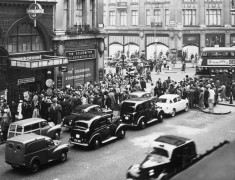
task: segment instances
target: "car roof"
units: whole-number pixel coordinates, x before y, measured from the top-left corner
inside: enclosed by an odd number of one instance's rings
[[[45,119],[37,118],[28,118],[28,119],[17,121],[13,123],[10,124],[13,125],[19,125],[24,126],[22,125],[26,126],[32,124],[41,122],[46,121]]]
[[[221,52],[226,51],[224,52],[229,51],[235,51],[235,48],[233,47],[204,47],[202,52],[208,52],[206,51],[213,52]]]
[[[168,99],[171,98],[169,99],[175,98],[180,96],[176,94],[165,94],[163,95],[162,95],[158,98],[164,98]]]
[[[130,95],[139,95],[150,94],[147,92],[141,91],[138,91],[130,93]]]
[[[89,104],[86,104],[82,105],[76,106],[83,109],[87,109],[86,108],[94,106],[95,107],[99,105]]]
[[[139,97],[137,98],[133,98],[125,100],[124,102],[133,103],[139,103],[139,104],[143,102],[153,100],[150,98],[145,98]]]
[[[80,120],[77,121],[81,120],[85,121],[89,121],[100,118],[102,115],[105,116],[101,113],[103,112],[94,112],[90,113],[92,112],[88,112],[86,113],[80,114],[75,117]]]
[[[29,134],[25,134],[16,136],[12,138],[8,139],[8,141],[15,141],[20,142],[24,144],[25,144],[32,141],[36,140],[45,139],[50,139],[49,137],[35,134],[33,133]]]
[[[154,140],[157,142],[165,143],[175,146],[179,146],[184,144],[189,141],[190,141],[190,139],[178,136],[172,135],[165,135],[161,136]]]

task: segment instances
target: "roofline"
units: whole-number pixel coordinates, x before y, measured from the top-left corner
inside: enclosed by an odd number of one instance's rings
[[[39,122],[46,121],[45,119],[37,118],[30,118],[23,120],[14,122],[9,125],[20,125],[24,124],[25,126],[35,123]],[[30,123],[25,123],[21,121],[28,121],[32,119],[33,119],[35,120]]]

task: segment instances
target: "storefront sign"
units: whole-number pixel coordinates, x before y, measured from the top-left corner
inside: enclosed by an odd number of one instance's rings
[[[62,77],[63,76],[59,75],[57,77],[57,87],[58,89],[62,88]]]
[[[208,59],[207,62],[208,65],[235,65],[235,60],[233,59],[230,60],[226,59],[227,60],[221,59],[222,60],[218,59]]]
[[[96,50],[94,49],[90,50],[86,50],[72,51],[68,51],[66,52],[66,56],[67,56],[69,61],[77,61],[81,60],[92,59],[96,58]]]
[[[47,87],[51,87],[53,84],[53,80],[51,79],[47,79],[46,81],[46,85]]]
[[[30,77],[28,78],[18,79],[18,85],[28,83],[35,82],[35,77]]]

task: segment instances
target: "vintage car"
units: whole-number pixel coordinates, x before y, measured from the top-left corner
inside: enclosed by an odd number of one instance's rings
[[[75,121],[79,120],[80,114],[87,113],[96,113],[96,112],[104,114],[109,114],[113,115],[113,114],[112,110],[108,110],[104,108],[102,108],[98,105],[92,104],[85,104],[83,105],[77,106],[70,115],[69,115],[62,119],[62,126],[67,127],[71,129],[74,124]]]
[[[169,114],[173,117],[175,116],[176,112],[183,111],[183,110],[187,112],[189,108],[189,104],[188,99],[182,99],[179,95],[175,94],[165,94],[161,96],[160,96],[156,104],[159,107],[161,107],[165,114]]]
[[[158,138],[154,141],[152,145],[153,147],[152,152],[148,153],[146,157],[142,163],[133,165],[128,169],[127,176],[127,180],[144,180],[151,179],[166,180],[180,169],[184,168],[189,166],[197,156],[196,146],[193,140],[177,136],[171,135],[163,135]]]
[[[50,138],[46,136],[37,135],[32,133],[33,134],[26,134],[18,136],[8,139],[6,143],[5,158],[5,162],[10,165],[15,169],[17,168],[24,167],[28,168],[31,172],[35,173],[39,170],[40,166],[48,163],[52,161],[59,160],[63,162],[67,160],[67,154],[69,151],[69,145],[67,144],[61,144],[61,142],[57,140],[54,140],[54,141]]]
[[[147,126],[146,125],[155,121],[163,122],[163,116],[164,112],[159,108],[158,109],[155,105],[155,101],[153,99],[149,98],[134,98],[132,99],[128,99],[122,102],[121,105],[120,116],[123,123],[129,126],[138,127],[141,129],[143,129]]]
[[[11,138],[16,136],[25,134],[34,133],[40,135],[44,135],[49,137],[53,139],[60,139],[61,131],[62,131],[60,123],[59,125],[54,125],[53,123],[49,123],[45,120],[40,118],[28,118],[30,119],[21,120],[10,124],[8,132],[8,138]]]
[[[113,118],[112,114],[92,113],[86,113],[79,115],[79,120],[76,121],[72,129],[69,142],[72,144],[93,148],[96,149],[100,147],[102,143],[103,144],[112,140],[117,139],[122,139],[125,137],[126,131],[126,127],[122,122],[121,124],[120,118]]]
[[[129,94],[129,98],[131,99],[140,97],[138,98],[149,98],[155,101],[156,103],[158,99],[156,95],[155,97],[153,96],[152,95],[152,94],[148,92],[140,91],[135,91],[137,92],[133,92]]]

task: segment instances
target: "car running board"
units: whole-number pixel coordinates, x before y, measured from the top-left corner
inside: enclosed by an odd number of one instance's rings
[[[117,139],[117,137],[113,137],[115,136],[111,137],[108,139],[104,141],[102,141],[102,143],[106,143],[115,139]]]
[[[149,124],[153,122],[158,121],[158,119],[152,119],[152,120],[147,122],[147,124]]]

